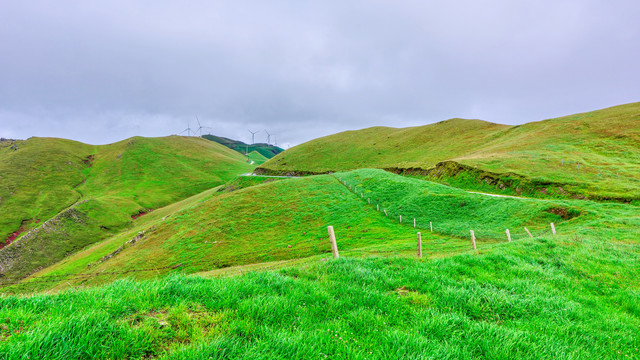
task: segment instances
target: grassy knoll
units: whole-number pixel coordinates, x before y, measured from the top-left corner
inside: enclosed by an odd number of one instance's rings
[[[13,232],[20,228],[29,231],[9,245],[0,250],[0,270],[8,279],[20,278],[60,260],[90,244],[118,233],[133,224],[132,216],[165,206],[221,184],[237,175],[253,169],[240,154],[218,144],[201,139],[173,136],[165,138],[133,138],[113,144],[101,146],[91,146],[65,140],[32,138],[18,143],[17,150],[7,147],[0,149],[1,165],[6,172],[2,179],[1,234]]]
[[[49,138],[32,138],[26,141],[10,141],[0,142],[0,244],[4,244],[11,234],[20,230],[28,230],[40,222],[51,218],[63,209],[72,205],[82,197],[77,189],[82,183],[85,178],[84,173],[87,165],[82,162],[93,150],[92,146],[68,140]]]
[[[254,165],[260,165],[267,161],[269,159],[257,151],[253,151],[248,154],[248,158],[250,162]]]
[[[340,237],[341,247],[346,250],[375,245],[399,239],[412,240],[415,235],[412,228],[397,225],[391,220],[381,216],[350,193],[333,177],[324,175],[310,178],[288,179],[260,184],[233,191],[213,191],[194,202],[185,203],[180,210],[160,219],[155,218],[137,231],[145,231],[144,237],[125,247],[113,257],[102,260],[138,234],[131,231],[117,235],[70,257],[27,280],[17,289],[57,285],[37,282],[52,275],[122,271],[170,266],[181,262],[189,273],[231,266],[306,257],[331,252],[326,236],[326,225],[334,225]],[[86,279],[61,280],[61,286],[97,284],[126,276],[120,274]],[[133,274],[141,279],[172,271],[164,269],[156,272],[142,272]],[[152,213],[139,219],[144,222]],[[253,181],[254,177],[247,177],[246,181]],[[34,287],[30,287],[29,281],[34,281]]]
[[[627,359],[640,357],[640,303],[638,283],[640,250],[637,245],[617,244],[587,235],[575,238],[565,236],[520,241],[495,247],[490,253],[426,260],[395,258],[342,259],[291,267],[274,272],[251,273],[238,277],[218,279],[178,275],[151,281],[119,281],[104,287],[58,294],[0,298],[0,357],[7,359],[111,359],[115,358],[204,359],[250,358],[255,359],[427,359]]]
[[[640,199],[640,157],[637,150],[640,146],[640,102],[600,110],[516,126],[499,125],[477,120],[453,119],[426,126],[399,129],[379,127],[341,133],[313,140],[293,148],[275,157],[256,170],[270,173],[318,173],[366,168],[383,168],[395,171],[425,175],[442,182],[461,187],[488,191],[567,198],[578,197],[631,201]],[[454,164],[441,163],[448,160]]]
[[[585,229],[615,229],[611,234],[600,233],[608,239],[617,242],[636,241],[636,233],[628,230],[640,226],[640,211],[637,206],[576,200],[549,200],[493,197],[471,193],[432,182],[405,177],[374,169],[365,169],[350,172],[274,181],[264,177],[240,177],[223,186],[140,218],[137,226],[66,258],[61,262],[38,273],[21,283],[4,289],[7,293],[103,284],[124,277],[148,278],[177,271],[192,273],[243,265],[306,258],[312,261],[329,252],[326,225],[333,225],[337,232],[341,251],[347,251],[350,256],[389,255],[411,256],[415,251],[415,231],[422,231],[426,253],[430,258],[470,251],[469,229],[475,231],[480,252],[490,251],[495,244],[506,242],[505,228],[509,228],[514,241],[528,239],[524,225],[536,236],[550,236],[549,222],[554,222],[560,234],[568,236],[584,235]],[[356,195],[337,180],[342,179],[358,190]],[[434,233],[430,232],[429,222],[433,223]],[[98,272],[105,275],[84,277]],[[177,264],[183,264],[177,269],[170,268]],[[415,217],[417,229],[412,228]],[[162,268],[152,271],[136,270]],[[405,220],[399,224],[400,214]]]

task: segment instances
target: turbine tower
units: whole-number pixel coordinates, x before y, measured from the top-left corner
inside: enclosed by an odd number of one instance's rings
[[[270,145],[270,139],[271,133],[270,135],[266,129],[265,130],[265,131],[267,135],[267,144]]]
[[[184,134],[182,133],[187,132],[187,136],[191,136],[190,135],[192,131],[192,129],[190,129],[190,124],[188,120],[188,125],[187,129],[183,130],[180,134]]]
[[[259,132],[260,131],[256,131],[254,132],[250,130],[248,130],[252,135],[252,145],[255,144],[254,138],[255,134]]]
[[[197,127],[196,134],[198,131],[200,135],[199,135],[201,138],[202,134],[202,129],[208,128],[206,127],[201,126],[201,125],[197,116],[196,114],[196,118],[198,125],[198,129]]]

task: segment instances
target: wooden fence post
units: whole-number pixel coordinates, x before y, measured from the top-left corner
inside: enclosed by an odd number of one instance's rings
[[[383,210],[385,214],[385,216],[388,216],[386,209]]]
[[[368,198],[368,204],[370,204],[370,198]]]
[[[471,239],[472,243],[473,250],[476,250],[476,240],[475,235],[473,230],[470,230]]]
[[[524,227],[525,230],[531,238],[533,238],[532,234],[530,232],[527,228],[528,227]]]
[[[419,231],[417,234],[417,245],[418,257],[421,258],[423,257],[422,250],[421,234]]]
[[[416,220],[414,217],[413,222],[414,229],[416,226]]]
[[[511,242],[511,238],[510,234],[509,229],[506,229],[506,234],[509,242]]]
[[[550,223],[550,224],[552,231],[553,235],[556,235],[556,230],[554,224],[555,223]]]
[[[430,222],[430,231],[433,232],[432,222]]]
[[[402,223],[402,217],[400,214],[399,219],[399,223]]]
[[[379,211],[379,204],[375,205],[377,206],[377,211]]]
[[[336,239],[333,226],[328,226],[328,230],[333,256],[333,258],[339,258],[339,256]]]

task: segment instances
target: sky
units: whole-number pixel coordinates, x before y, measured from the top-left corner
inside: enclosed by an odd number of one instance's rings
[[[94,1],[0,1],[0,137],[25,139],[32,136],[62,137],[93,144],[111,143],[133,136],[164,136],[180,133],[188,127],[197,128],[196,117],[205,128],[201,131],[250,142],[249,130],[258,131],[255,142],[266,141],[266,131],[272,134],[271,140],[284,148],[341,131],[377,126],[405,127],[423,125],[456,117],[481,119],[502,124],[518,124],[640,101],[640,1],[541,0],[429,1],[395,0],[192,1],[124,0]]]

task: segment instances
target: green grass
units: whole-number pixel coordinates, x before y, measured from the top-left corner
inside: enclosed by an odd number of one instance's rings
[[[627,230],[640,225],[640,208],[630,205],[572,200],[553,200],[500,198],[471,193],[432,182],[395,175],[381,170],[364,169],[350,172],[301,178],[279,179],[260,177],[238,177],[223,186],[140,218],[137,226],[66,258],[65,260],[36,274],[20,284],[5,288],[4,292],[27,292],[37,290],[98,285],[131,275],[122,271],[135,271],[132,275],[138,278],[148,278],[172,272],[171,266],[182,263],[181,271],[193,273],[243,265],[327,256],[330,250],[326,227],[331,224],[336,229],[341,251],[347,251],[351,256],[390,255],[410,256],[415,253],[415,232],[422,231],[426,254],[431,257],[447,256],[471,250],[469,230],[475,230],[479,251],[490,251],[495,244],[507,242],[505,231],[509,227],[513,241],[526,239],[525,226],[536,236],[550,236],[550,222],[554,222],[560,235],[585,235],[584,229],[612,228],[608,238],[617,242],[636,241],[636,233]],[[85,278],[77,276],[88,273],[104,273],[109,275]],[[338,178],[357,188],[358,194],[353,194]],[[131,245],[126,244],[142,231],[146,234]],[[164,268],[155,271],[136,271],[151,268]],[[430,221],[435,233],[430,232]],[[405,220],[399,224],[399,215]],[[415,217],[417,228],[412,227]]]
[[[257,166],[262,164],[268,160],[269,159],[257,151],[254,150],[248,154],[248,158],[251,163],[252,161],[252,164]]]
[[[477,120],[454,119],[426,126],[399,129],[379,127],[341,133],[313,140],[290,149],[260,166],[257,171],[277,174],[295,172],[304,173],[319,173],[367,168],[380,168],[409,173],[429,174],[429,178],[460,187],[517,194],[521,193],[568,198],[577,197],[631,201],[640,199],[640,157],[637,150],[640,146],[640,102],[611,108],[516,126],[499,125]],[[437,164],[447,160],[461,164],[466,170],[444,176],[445,169],[438,168]],[[500,188],[506,181],[497,181],[488,186],[487,173],[493,173],[499,180],[520,179],[511,186]]]
[[[640,208],[631,204],[577,200],[496,198],[376,169],[361,170],[301,178],[236,177],[225,184],[149,213],[121,232],[72,255],[16,285],[3,288],[0,305],[0,359],[118,358],[203,359],[286,359],[351,358],[356,359],[421,358],[480,359],[617,359],[640,358],[640,262]],[[331,261],[326,225],[334,225],[342,259]],[[416,259],[415,231],[422,231],[425,259]],[[478,252],[471,251],[468,230],[475,229],[478,237]],[[543,231],[551,220],[557,224],[558,236]],[[519,228],[527,225],[537,237],[529,240]],[[511,227],[514,241],[507,244],[502,231]],[[376,203],[389,212],[389,217],[375,210]],[[418,222],[399,223],[399,215]],[[427,230],[428,222],[434,222],[434,234]]]
[[[224,183],[238,174],[251,171],[254,167],[246,163],[243,156],[221,145],[201,139],[174,136],[163,138],[133,138],[110,145],[93,146],[60,139],[34,138],[18,142],[18,151],[7,147],[0,148],[0,171],[4,174],[1,183],[0,234],[9,234],[22,226],[24,230],[34,229],[0,251],[0,271],[12,279],[24,277],[38,269],[48,266],[89,245],[119,233],[133,224],[132,215],[165,206]]]
[[[255,359],[320,359],[324,358],[381,359],[397,358],[410,359],[623,359],[640,357],[640,302],[637,279],[640,275],[639,246],[614,244],[590,237],[571,238],[563,236],[555,239],[543,238],[502,245],[484,255],[461,255],[448,258],[422,261],[406,258],[343,259],[223,279],[176,275],[152,281],[120,281],[97,289],[64,292],[59,294],[0,298],[0,357],[7,359],[111,359],[115,358],[204,359],[250,358]]]

